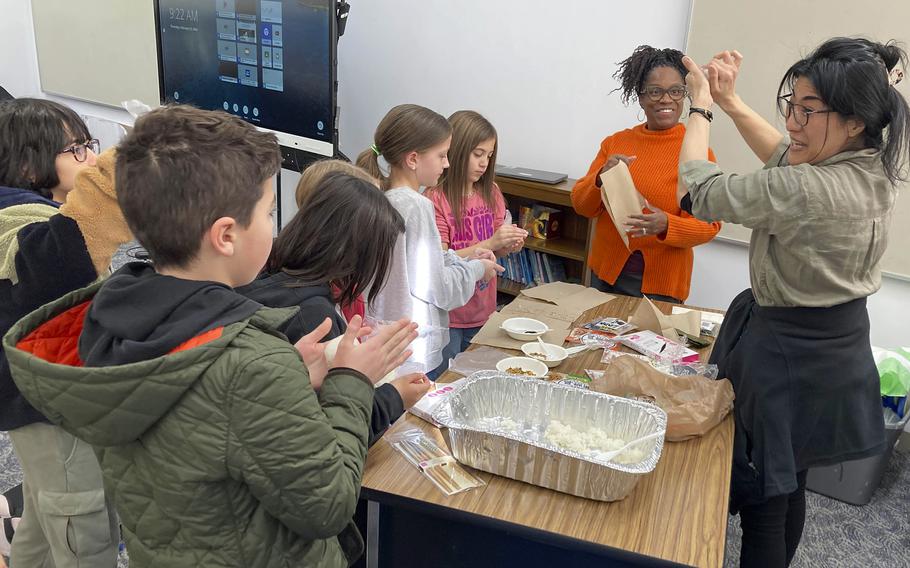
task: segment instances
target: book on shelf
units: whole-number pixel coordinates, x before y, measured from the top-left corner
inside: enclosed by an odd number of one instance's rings
[[[566,275],[564,260],[560,257],[527,249],[520,250],[496,261],[505,269],[501,277],[528,287],[558,281],[565,281]]]

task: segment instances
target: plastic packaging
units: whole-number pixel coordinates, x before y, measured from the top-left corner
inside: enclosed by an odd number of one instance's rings
[[[386,437],[389,443],[409,461],[419,469],[423,475],[445,494],[450,496],[477,487],[485,485],[484,481],[468,471],[432,439],[419,429],[409,429]]]
[[[503,359],[511,356],[510,354],[498,349],[489,346],[477,345],[473,349],[459,353],[455,358],[450,360],[448,370],[467,376],[477,371],[490,370],[495,370],[497,363]]]

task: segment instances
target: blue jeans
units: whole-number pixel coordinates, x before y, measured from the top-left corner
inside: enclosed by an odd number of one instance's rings
[[[477,334],[481,327],[475,327],[471,328],[449,328],[450,338],[449,342],[443,349],[442,354],[443,360],[439,367],[427,374],[428,378],[434,381],[444,372],[448,369],[449,360],[468,348],[473,337]]]

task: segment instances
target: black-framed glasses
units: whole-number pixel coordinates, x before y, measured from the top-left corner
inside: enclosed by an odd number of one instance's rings
[[[674,101],[679,101],[686,97],[688,93],[686,88],[681,86],[673,86],[667,89],[664,89],[660,87],[653,86],[642,89],[641,95],[646,95],[651,101],[658,102],[667,94]]]
[[[87,151],[90,150],[97,155],[100,151],[100,143],[98,139],[92,139],[86,142],[74,144],[60,152],[60,154],[67,153],[72,153],[77,162],[84,162],[87,158]]]
[[[831,109],[821,110],[815,110],[808,108],[803,105],[790,102],[791,94],[780,96],[778,98],[779,104],[785,117],[789,118],[792,113],[795,123],[801,127],[806,125],[813,114],[825,114],[832,113],[837,111]]]

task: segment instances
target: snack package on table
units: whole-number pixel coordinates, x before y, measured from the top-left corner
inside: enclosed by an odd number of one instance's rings
[[[649,330],[644,330],[616,338],[620,343],[657,361],[673,363],[688,363],[700,361],[699,354],[680,343]]]
[[[622,335],[637,328],[636,326],[621,319],[613,317],[603,317],[584,324],[584,328],[594,331],[607,333],[615,335]]]

